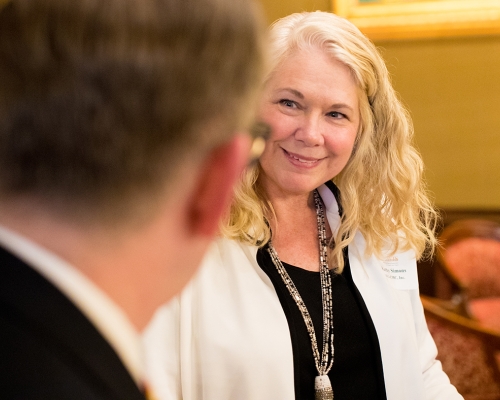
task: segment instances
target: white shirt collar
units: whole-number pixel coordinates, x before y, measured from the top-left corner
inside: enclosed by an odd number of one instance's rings
[[[43,276],[68,297],[95,326],[116,352],[131,375],[135,380],[137,384],[141,384],[144,373],[144,368],[139,334],[130,321],[123,310],[87,277],[77,269],[56,255],[43,248],[26,238],[0,225],[0,244],[18,257]]]

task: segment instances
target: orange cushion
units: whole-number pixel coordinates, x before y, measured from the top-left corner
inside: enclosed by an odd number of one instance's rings
[[[500,242],[492,239],[474,237],[465,239],[450,245],[447,249],[445,254],[446,262],[452,273],[464,286],[468,288],[468,294],[470,298],[500,296]]]
[[[469,301],[468,308],[469,306],[469,311],[472,317],[480,322],[485,326],[492,329],[496,330],[500,332],[500,297],[493,298],[476,299]]]

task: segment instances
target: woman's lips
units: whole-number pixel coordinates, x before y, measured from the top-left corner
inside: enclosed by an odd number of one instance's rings
[[[284,152],[287,158],[295,165],[307,167],[312,167],[319,163],[322,159],[315,158],[303,156],[298,154],[292,153],[284,149],[282,149]]]

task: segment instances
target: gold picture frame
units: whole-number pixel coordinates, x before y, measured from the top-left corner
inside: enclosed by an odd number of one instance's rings
[[[500,34],[500,0],[429,0],[425,1],[411,0],[375,0],[369,1],[347,0],[332,0],[333,12],[352,21],[364,33],[373,40],[386,40],[432,38],[440,37]]]

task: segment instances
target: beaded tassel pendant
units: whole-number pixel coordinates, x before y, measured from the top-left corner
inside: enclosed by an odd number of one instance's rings
[[[334,398],[333,390],[331,384],[329,377],[326,375],[320,375],[315,378],[315,400],[333,400]]]

